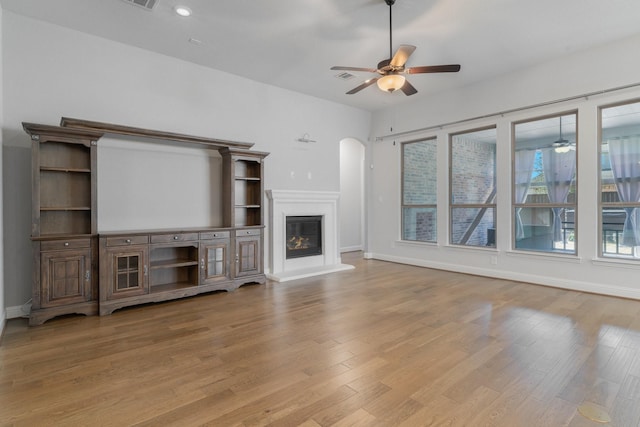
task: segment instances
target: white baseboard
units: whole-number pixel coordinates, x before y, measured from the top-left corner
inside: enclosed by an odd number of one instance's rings
[[[3,335],[4,330],[6,323],[6,315],[3,315],[6,313],[0,313],[2,315],[0,318],[0,340]]]
[[[354,269],[354,266],[346,264],[336,264],[334,265],[324,266],[313,268],[302,269],[279,273],[276,275],[270,274],[266,274],[268,279],[278,282],[283,282],[321,275]]]
[[[6,308],[6,319],[9,319],[25,317],[29,317],[30,313],[31,303],[27,303],[21,306],[14,306]]]
[[[366,259],[374,259],[435,269],[469,274],[500,279],[522,282],[571,290],[605,295],[640,300],[640,289],[610,285],[604,285],[572,280],[560,279],[552,277],[501,271],[468,266],[457,264],[452,264],[409,258],[399,257],[373,253],[365,254]]]
[[[363,249],[362,245],[356,245],[358,246],[353,246],[340,248],[340,253],[362,251]]]

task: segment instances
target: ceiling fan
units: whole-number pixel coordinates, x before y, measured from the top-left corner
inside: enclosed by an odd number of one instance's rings
[[[563,138],[562,127],[562,117],[560,117],[559,126],[559,139],[553,142],[552,145],[556,153],[566,153],[571,150],[575,150],[575,145],[565,138]]]
[[[389,59],[382,60],[378,63],[377,68],[365,68],[359,67],[337,66],[331,67],[331,70],[338,70],[377,73],[380,75],[367,80],[360,85],[349,91],[345,94],[354,94],[376,83],[381,90],[391,92],[399,89],[407,96],[417,93],[417,89],[404,77],[404,74],[438,73],[451,72],[458,72],[461,68],[460,64],[425,66],[421,66],[405,68],[405,64],[416,47],[411,45],[400,45],[396,53],[392,56],[392,7],[396,0],[384,0],[389,7]]]

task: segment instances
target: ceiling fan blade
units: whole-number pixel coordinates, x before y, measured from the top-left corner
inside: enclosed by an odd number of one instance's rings
[[[411,45],[400,45],[398,49],[391,60],[390,65],[394,67],[403,67],[412,53],[415,51],[416,47]]]
[[[333,70],[353,71],[368,72],[374,73],[377,71],[376,69],[359,67],[338,66],[334,66],[330,68]]]
[[[380,77],[375,77],[365,81],[365,82],[353,89],[345,93],[350,95],[356,93],[370,86],[376,82],[379,78]]]
[[[450,65],[421,66],[412,67],[405,70],[406,74],[433,73],[458,72],[462,67],[458,64],[452,64]]]
[[[405,80],[405,82],[403,86],[401,88],[402,92],[407,96],[413,95],[414,94],[418,92],[416,88],[407,80]]]

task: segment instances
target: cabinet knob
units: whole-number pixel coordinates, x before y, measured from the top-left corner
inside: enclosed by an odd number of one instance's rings
[[[178,240],[179,237],[176,235],[177,236],[173,236],[173,240]]]
[[[131,243],[131,239],[127,239],[126,238],[125,243]]]
[[[249,234],[247,235],[251,234],[251,231],[246,231],[246,234]]]
[[[65,242],[64,245],[66,247],[70,246],[69,245],[69,242]]]

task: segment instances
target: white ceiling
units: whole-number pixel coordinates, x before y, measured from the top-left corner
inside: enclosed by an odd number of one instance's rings
[[[159,0],[151,12],[119,0],[0,0],[3,9],[81,31],[164,54],[261,82],[364,109],[373,110],[399,104],[440,91],[476,82],[640,33],[640,0],[397,0],[393,7],[394,51],[400,43],[418,46],[406,66],[460,63],[463,67],[460,73],[411,75],[407,77],[420,93],[409,98],[400,93],[387,94],[372,86],[355,95],[344,94],[372,75],[358,72],[356,78],[345,81],[335,77],[339,72],[329,70],[333,64],[373,68],[389,54],[389,8],[382,0]],[[187,5],[194,13],[190,18],[181,18],[172,11],[177,4]],[[200,40],[201,44],[189,43],[190,38]]]

